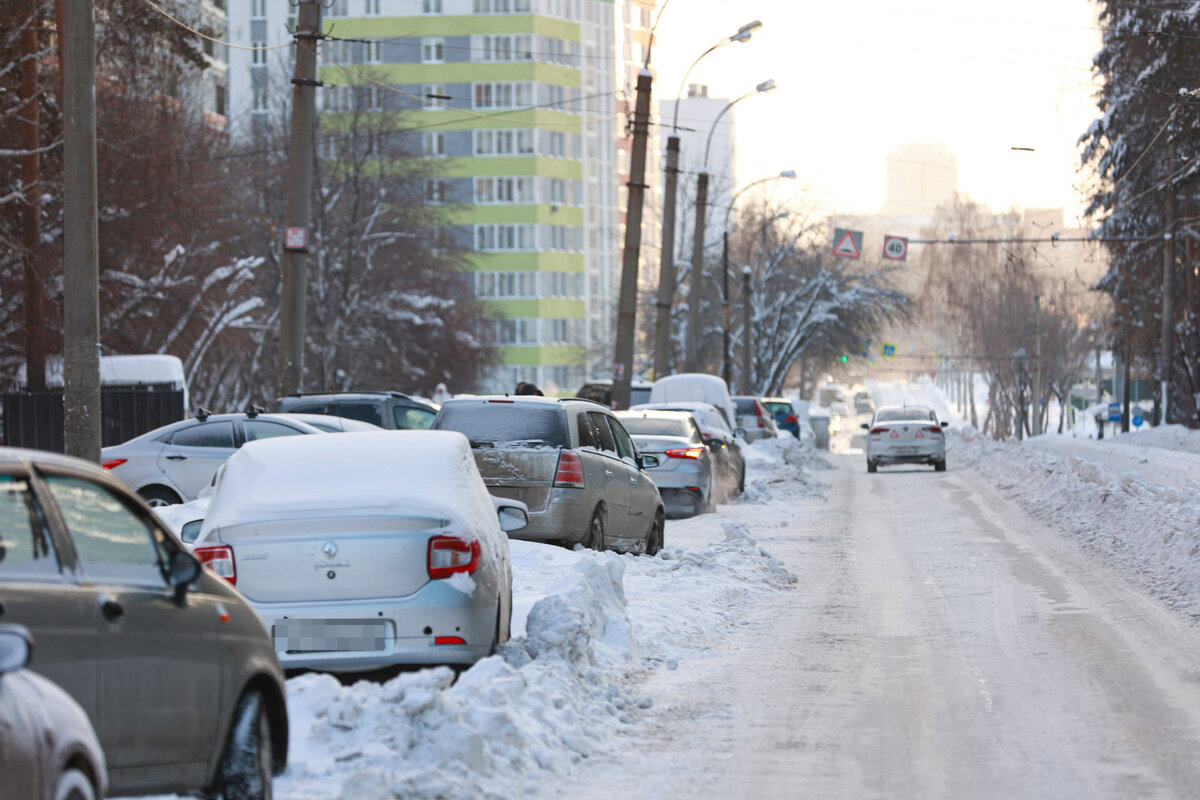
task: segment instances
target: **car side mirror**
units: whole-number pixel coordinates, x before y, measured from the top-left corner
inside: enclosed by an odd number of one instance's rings
[[[171,554],[168,582],[174,589],[176,603],[182,605],[189,585],[199,577],[202,569],[200,563],[194,556],[187,552],[180,550]]]
[[[734,434],[735,438],[746,438],[746,433],[745,429],[741,427],[734,428]]]
[[[871,426],[867,423],[861,423],[859,427],[865,430],[869,430]]]
[[[657,456],[653,455],[643,455],[639,457],[639,465],[641,469],[650,469],[659,466],[661,462]]]
[[[950,423],[946,421],[942,421],[940,424],[942,428],[946,428],[949,427]]]
[[[523,529],[529,525],[529,518],[526,510],[516,506],[501,506],[497,508],[497,514],[501,530],[507,533]]]
[[[181,529],[180,538],[184,543],[191,544],[197,540],[203,525],[203,520],[194,520],[183,525]]]
[[[33,650],[33,639],[28,629],[21,625],[12,624],[0,625],[0,675],[18,670],[27,666],[32,656]]]

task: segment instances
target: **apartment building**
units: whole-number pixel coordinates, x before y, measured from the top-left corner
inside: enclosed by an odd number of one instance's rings
[[[627,118],[655,0],[331,0],[322,7],[323,29],[328,39],[320,44],[319,109],[330,115],[355,109],[394,115],[405,133],[396,150],[435,162],[425,188],[425,202],[445,205],[451,235],[471,250],[469,283],[490,313],[490,333],[499,348],[501,361],[478,391],[511,391],[518,381],[531,381],[552,392],[573,391],[589,377],[610,370],[619,275],[627,154]],[[297,11],[287,0],[250,0],[229,10],[230,40],[263,49],[229,51],[229,116],[232,135],[248,138],[288,113],[290,41]],[[657,214],[648,207],[646,245],[657,243]],[[643,249],[644,260],[656,276],[656,253]],[[653,160],[647,176],[658,176]]]

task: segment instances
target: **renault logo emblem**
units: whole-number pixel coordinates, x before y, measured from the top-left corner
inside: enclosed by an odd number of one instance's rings
[[[335,557],[339,550],[336,544],[332,541],[327,541],[321,550],[327,558],[331,559]]]

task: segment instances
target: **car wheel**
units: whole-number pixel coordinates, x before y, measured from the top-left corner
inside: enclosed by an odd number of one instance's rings
[[[943,460],[935,462],[934,466],[936,472],[942,472],[946,471],[946,463],[944,459]]]
[[[144,499],[147,504],[152,507],[160,507],[182,503],[182,499],[173,491],[164,487],[155,486],[145,488],[139,491],[139,495]]]
[[[272,782],[272,746],[270,726],[263,700],[257,691],[247,691],[238,702],[217,777],[218,794],[224,800],[271,800],[273,795]]]
[[[589,526],[586,543],[587,548],[602,552],[605,548],[605,543],[606,515],[603,506],[598,506],[592,516]]]
[[[54,800],[95,800],[95,790],[90,780],[81,770],[75,768],[65,769],[60,776],[53,795]]]
[[[877,464],[873,461],[867,461],[867,473],[875,473],[877,470]]]
[[[489,651],[489,655],[494,655],[497,651],[501,642],[502,604],[498,598],[496,616],[493,639]]]
[[[647,538],[644,554],[650,556],[657,555],[662,548],[664,543],[664,537],[665,519],[662,511],[660,509],[656,514]]]
[[[745,489],[745,481],[746,471],[744,463],[743,463],[739,477],[738,486],[738,494],[744,493]]]

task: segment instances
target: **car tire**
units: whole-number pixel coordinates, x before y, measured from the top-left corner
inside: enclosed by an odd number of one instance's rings
[[[159,486],[152,486],[140,490],[139,494],[147,504],[152,507],[160,507],[177,504],[181,504],[182,500],[178,494],[168,488]]]
[[[664,540],[665,518],[662,510],[658,510],[656,514],[647,538],[644,554],[648,556],[653,556],[657,555],[664,545]]]
[[[496,654],[501,643],[501,633],[502,615],[503,605],[498,598],[496,616],[493,639],[489,649],[489,655]]]
[[[59,778],[54,791],[53,800],[95,800],[96,793],[91,781],[84,772],[76,768],[70,768],[63,771]]]
[[[273,793],[272,781],[273,763],[271,732],[264,701],[259,692],[251,690],[244,693],[237,703],[217,777],[217,794],[224,800],[271,800]]]
[[[599,505],[595,510],[589,523],[586,541],[586,547],[597,551],[601,551],[605,550],[606,515],[603,505]]]
[[[745,489],[745,484],[746,470],[743,462],[740,473],[739,477],[738,486],[738,494],[744,493]]]
[[[867,473],[876,473],[877,469],[877,464],[873,461],[867,461]]]
[[[935,471],[940,472],[946,471],[946,463],[944,459],[936,462],[934,464]]]

